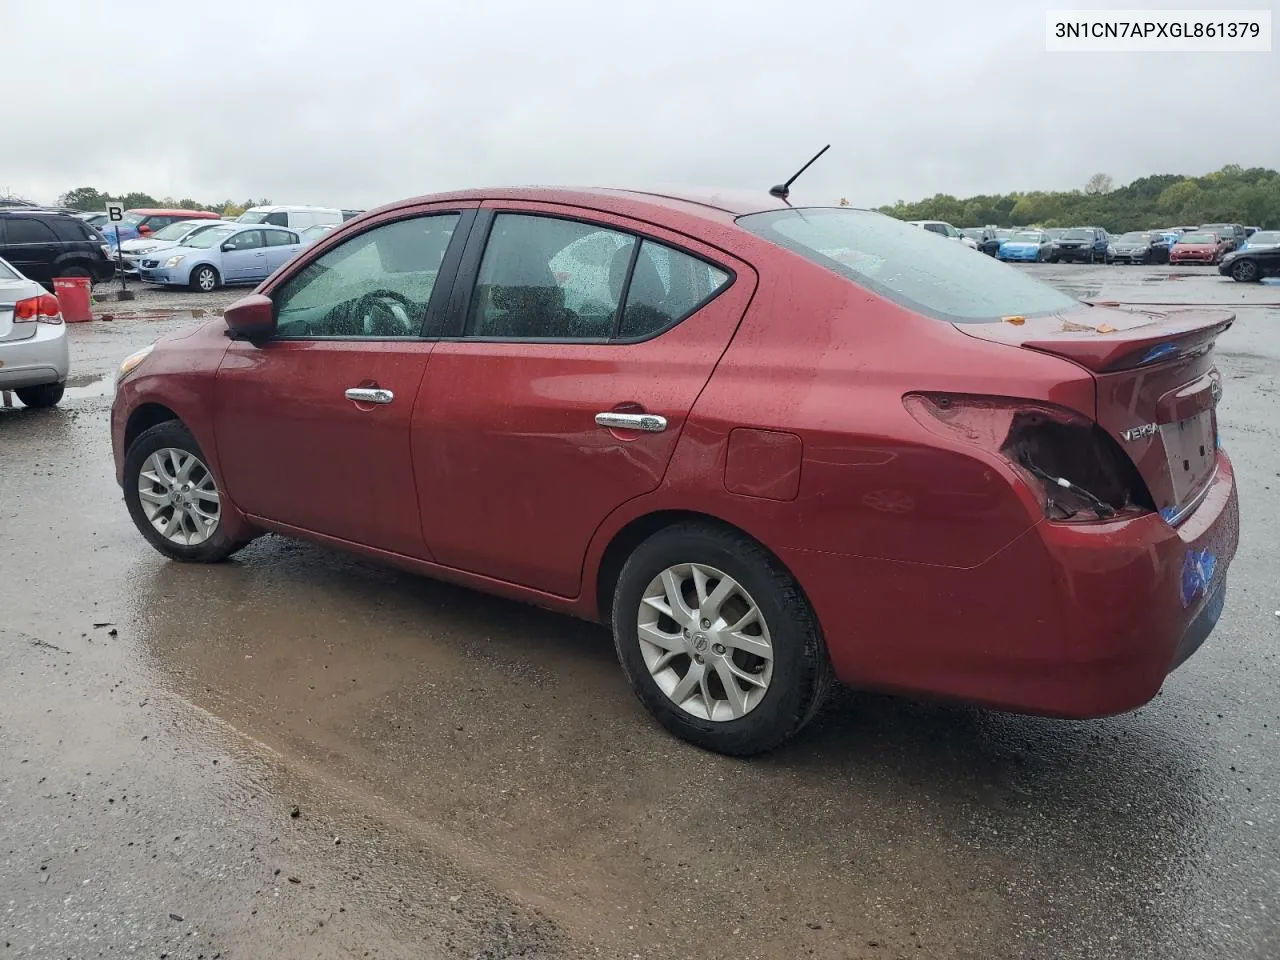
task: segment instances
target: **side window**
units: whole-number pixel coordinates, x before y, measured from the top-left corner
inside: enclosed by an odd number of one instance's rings
[[[282,230],[266,230],[262,232],[265,236],[267,246],[279,246],[298,244],[300,241],[297,235],[291,232]]]
[[[52,218],[47,222],[53,229],[59,240],[70,242],[77,242],[87,239],[90,235],[87,231],[86,226],[83,222],[72,217]]]
[[[39,220],[25,217],[17,217],[6,220],[8,225],[6,234],[7,244],[37,244],[55,242],[57,238],[52,230]]]
[[[617,310],[636,238],[628,234],[590,224],[550,217],[500,213],[493,222],[471,300],[466,329],[467,336],[513,339],[557,338],[561,339],[606,340],[612,336]]]
[[[927,223],[923,226],[925,230],[939,234],[946,235],[945,227],[939,223]]]
[[[277,226],[289,226],[287,212],[281,211],[276,211],[267,215],[262,222],[265,224],[269,224]]]
[[[277,336],[285,338],[352,337],[419,337],[440,266],[458,224],[459,214],[451,213],[407,219],[386,224],[352,237],[302,268],[272,294],[277,310]]]
[[[248,230],[234,235],[226,241],[227,247],[235,251],[241,251],[259,248],[264,246],[263,231],[257,230]]]
[[[646,239],[642,243],[632,276],[618,333],[619,339],[638,339],[653,335],[687,317],[728,283],[728,273],[690,255]]]

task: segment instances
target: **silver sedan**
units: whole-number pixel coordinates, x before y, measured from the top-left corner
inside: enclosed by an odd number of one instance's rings
[[[57,299],[39,284],[27,278],[5,260],[0,259],[0,391],[14,391],[25,406],[32,407],[51,407],[61,400],[70,365],[66,329]]]

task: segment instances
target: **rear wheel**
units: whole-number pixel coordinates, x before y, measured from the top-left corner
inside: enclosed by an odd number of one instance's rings
[[[703,748],[731,755],[750,755],[773,749],[800,730],[816,713],[832,684],[833,674],[815,615],[792,576],[756,542],[736,531],[697,523],[676,525],[656,534],[635,550],[621,572],[612,607],[615,644],[623,671],[640,701],[669,732]]]
[[[65,267],[59,271],[58,276],[62,278],[85,278],[90,280],[91,287],[96,280],[94,274],[88,267],[76,264]]]
[[[1259,280],[1259,273],[1257,265],[1253,260],[1245,259],[1235,263],[1231,269],[1231,275],[1234,280],[1241,282],[1253,282]]]
[[[170,419],[141,433],[127,451],[124,472],[124,494],[129,513],[140,532],[158,551],[174,560],[211,563],[221,561],[245,544],[228,538],[222,523],[222,494],[194,437],[180,421]]]
[[[217,288],[219,281],[219,277],[216,269],[208,265],[202,265],[195,268],[190,275],[189,284],[192,290],[198,292],[211,292]]]
[[[37,386],[18,388],[14,391],[22,403],[28,408],[49,408],[59,403],[64,394],[64,383],[51,383]]]

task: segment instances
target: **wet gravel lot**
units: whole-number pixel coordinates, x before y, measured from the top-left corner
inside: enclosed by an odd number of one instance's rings
[[[218,568],[168,564],[134,532],[112,477],[108,432],[109,374],[120,358],[191,317],[148,319],[157,310],[216,310],[245,291],[201,297],[152,290],[134,317],[71,327],[76,384],[55,412],[0,411],[0,958],[92,957],[989,958],[1268,958],[1280,955],[1280,616],[1280,306],[1280,285],[1234,285],[1209,271],[1048,265],[1027,268],[1078,295],[1133,302],[1231,304],[1240,319],[1218,346],[1225,383],[1221,427],[1240,482],[1242,532],[1224,618],[1207,644],[1145,709],[1109,720],[1073,724],[879,696],[841,694],[801,738],[775,754],[745,762],[706,754],[673,740],[650,722],[621,679],[606,632],[590,625],[387,570],[307,544],[267,536]]]

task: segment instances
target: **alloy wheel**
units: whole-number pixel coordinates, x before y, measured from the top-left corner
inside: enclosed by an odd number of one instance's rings
[[[213,477],[205,464],[191,452],[178,448],[167,447],[156,450],[148,457],[138,475],[138,489],[141,506],[148,520],[157,531],[168,540],[181,546],[196,546],[208,540],[217,530],[220,514],[220,497]]]
[[[1251,282],[1257,277],[1257,268],[1255,263],[1250,260],[1243,260],[1234,265],[1232,272],[1233,278],[1242,282]]]
[[[759,705],[768,690],[773,673],[774,653],[768,626],[757,603],[742,585],[717,568],[702,564],[687,563],[670,566],[653,578],[643,593],[637,619],[638,637],[643,659],[656,686],[685,713],[708,721],[730,721],[743,717]]]

